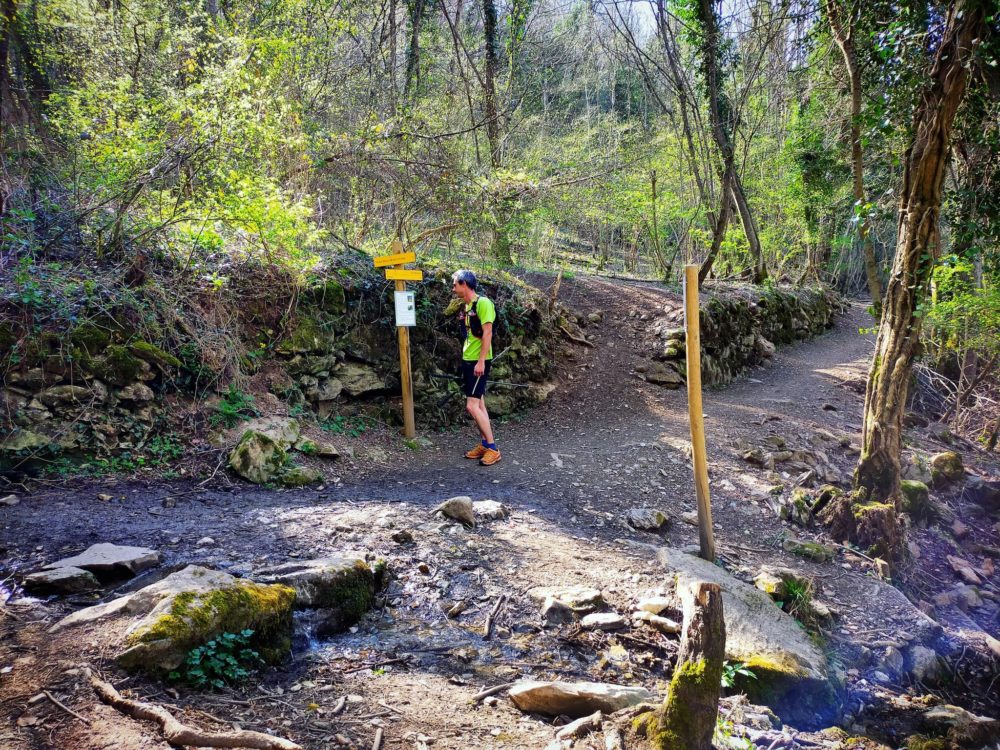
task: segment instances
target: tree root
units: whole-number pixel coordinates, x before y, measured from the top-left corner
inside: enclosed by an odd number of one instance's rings
[[[160,725],[163,738],[172,745],[189,745],[199,747],[232,748],[248,748],[252,750],[302,750],[301,746],[288,740],[253,731],[208,734],[186,726],[174,718],[167,710],[160,706],[124,698],[111,684],[100,679],[93,674],[89,667],[84,667],[82,671],[102,702],[130,717],[139,720],[154,721]]]
[[[567,339],[574,343],[590,348],[594,348],[594,344],[586,339],[575,335],[563,325],[558,325],[559,329]]]

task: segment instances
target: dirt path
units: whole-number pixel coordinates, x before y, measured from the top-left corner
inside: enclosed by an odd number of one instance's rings
[[[371,435],[355,441],[356,466],[322,488],[277,492],[241,485],[207,490],[192,483],[85,484],[46,491],[0,513],[5,553],[11,571],[32,568],[102,540],[161,548],[169,565],[202,563],[244,575],[268,564],[322,555],[352,553],[387,559],[394,576],[381,608],[351,633],[321,643],[301,642],[290,665],[267,673],[261,683],[223,695],[167,694],[156,682],[132,678],[134,689],[209,726],[203,711],[226,723],[287,733],[310,748],[328,747],[337,732],[366,748],[381,725],[391,747],[417,747],[423,734],[438,748],[541,748],[553,738],[550,724],[518,713],[508,701],[471,705],[468,699],[482,687],[523,677],[581,679],[663,686],[676,642],[651,630],[635,629],[620,637],[541,628],[537,608],[524,593],[535,585],[584,584],[602,589],[611,608],[628,615],[637,597],[663,590],[664,583],[650,544],[681,546],[697,543],[697,530],[678,519],[695,508],[687,451],[686,395],[641,381],[634,369],[649,358],[647,314],[665,309],[679,312],[680,298],[654,285],[580,278],[563,284],[561,299],[583,316],[602,311],[603,322],[585,327],[596,347],[571,346],[560,360],[556,390],[545,404],[523,419],[496,427],[504,459],[489,469],[464,459],[472,429],[431,435],[432,447],[410,452],[391,434]],[[873,641],[894,641],[913,628],[913,608],[896,590],[873,583],[866,560],[846,553],[833,564],[812,564],[781,551],[781,536],[790,532],[768,502],[770,487],[792,479],[751,467],[739,457],[742,443],[757,445],[770,434],[792,445],[819,445],[846,476],[853,464],[862,396],[849,385],[863,379],[872,339],[857,332],[867,319],[855,305],[825,337],[777,352],[772,362],[723,389],[708,390],[704,397],[717,539],[722,560],[734,571],[753,572],[762,562],[787,565],[816,576],[820,596],[839,616],[826,635],[833,654],[848,663]],[[9,719],[38,714],[39,722],[0,731],[0,746],[15,748],[166,748],[150,728],[122,718],[100,705],[67,669],[82,659],[103,665],[110,651],[99,628],[82,628],[53,641],[43,627],[74,605],[63,600],[45,604],[29,600],[0,610],[4,638],[0,704]],[[501,500],[512,515],[470,531],[430,516],[429,510],[445,498],[458,494]],[[639,507],[661,508],[676,519],[664,534],[637,532],[624,523],[624,511]],[[95,719],[89,728],[50,706],[26,708],[25,700],[43,687],[58,691],[73,708]],[[493,640],[482,638],[483,621],[500,596],[507,596]],[[857,671],[845,677],[849,693],[870,701],[871,688]],[[330,710],[341,695],[351,695],[346,712],[335,718]],[[391,536],[405,528],[415,542],[399,545]],[[460,602],[466,609],[454,618],[444,614]],[[887,697],[904,690],[886,686]]]

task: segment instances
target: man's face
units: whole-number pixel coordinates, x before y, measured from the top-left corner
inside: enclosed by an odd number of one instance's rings
[[[464,289],[465,285],[461,282],[457,281],[453,281],[452,291],[455,296],[460,298],[464,297]]]

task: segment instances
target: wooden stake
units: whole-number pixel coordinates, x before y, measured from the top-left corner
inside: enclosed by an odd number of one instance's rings
[[[415,438],[415,423],[409,335],[408,327],[397,326],[400,358],[403,406],[404,436],[409,439]],[[395,285],[396,292],[406,292],[406,281],[396,280]]]
[[[693,263],[685,266],[685,305],[687,386],[694,475],[697,499],[700,547],[700,556],[704,559],[715,562],[715,550],[708,477],[703,416],[701,380],[698,275],[699,267]]]

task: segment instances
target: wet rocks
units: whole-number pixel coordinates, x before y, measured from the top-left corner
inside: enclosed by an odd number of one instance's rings
[[[658,701],[658,696],[644,688],[622,686],[604,683],[574,682],[576,683],[524,681],[516,684],[509,691],[510,698],[519,709],[525,712],[555,716],[564,715],[574,718],[586,716],[598,711],[610,713],[642,703]]]
[[[603,596],[600,590],[584,586],[554,586],[550,587],[534,587],[528,590],[527,594],[530,599],[538,604],[542,604],[548,599],[554,599],[580,614],[586,614],[593,611],[603,605]]]
[[[373,572],[366,562],[360,558],[338,557],[329,557],[288,563],[258,571],[253,577],[262,583],[282,584],[295,590],[295,608],[319,610],[318,625],[318,635],[326,635],[339,632],[356,623],[371,606],[374,600],[375,588]]]

